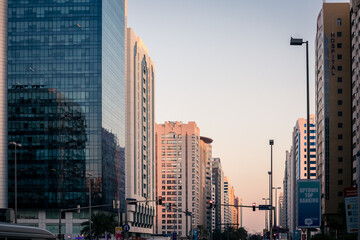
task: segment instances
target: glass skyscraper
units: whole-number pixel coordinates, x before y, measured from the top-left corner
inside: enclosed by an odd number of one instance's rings
[[[125,103],[125,30],[126,0],[9,0],[8,7],[8,100],[9,112],[8,141],[19,143],[23,146],[17,149],[17,164],[19,223],[24,219],[28,222],[50,230],[57,231],[47,220],[52,218],[51,210],[89,205],[89,186],[91,182],[92,204],[111,204],[113,200],[120,199],[124,203]],[[14,208],[14,145],[8,151],[9,174],[8,178],[9,196],[9,207]],[[64,233],[76,233],[75,227],[65,225]],[[73,223],[78,218],[73,214]]]

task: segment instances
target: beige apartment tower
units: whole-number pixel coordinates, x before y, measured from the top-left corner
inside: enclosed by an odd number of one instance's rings
[[[171,234],[175,231],[178,236],[184,237],[189,236],[190,232],[202,222],[200,218],[202,206],[201,199],[201,179],[200,138],[200,131],[195,122],[188,122],[187,124],[180,122],[166,122],[163,124],[155,124],[156,160],[156,165],[157,173],[156,177],[157,191],[157,195],[162,196],[163,202],[163,206],[158,206],[156,219],[157,223],[156,228],[156,233],[163,234]]]
[[[126,174],[126,198],[135,199],[139,202],[135,205],[127,205],[127,219],[131,227],[130,232],[135,233],[139,238],[153,233],[154,224],[154,220],[156,209],[154,200],[156,200],[155,189],[155,160],[154,143],[155,139],[154,124],[154,65],[148,54],[148,50],[140,37],[136,36],[133,30],[128,27],[126,37],[126,96],[127,100],[126,111]]]
[[[316,51],[316,111],[317,155],[317,176],[320,180],[322,185],[322,192],[321,197],[324,232],[332,231],[330,225],[335,224],[337,220],[335,216],[340,202],[344,202],[344,188],[351,187],[352,183],[352,175],[351,118],[351,68],[350,5],[347,3],[324,3],[317,20]]]

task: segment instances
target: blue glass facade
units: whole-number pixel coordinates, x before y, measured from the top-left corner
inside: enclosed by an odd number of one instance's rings
[[[36,208],[75,207],[78,203],[87,207],[89,181],[85,178],[92,177],[92,204],[109,204],[120,196],[124,202],[125,100],[125,0],[29,0],[15,1],[9,0],[8,45],[9,130],[9,141],[14,141],[23,145],[18,151],[18,206],[32,208],[36,202]],[[12,160],[14,156],[13,148],[9,147],[9,205],[14,204],[14,165]]]

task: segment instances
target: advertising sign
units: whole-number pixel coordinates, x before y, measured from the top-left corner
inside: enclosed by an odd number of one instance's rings
[[[307,179],[309,180],[298,180],[297,183],[298,188],[297,195],[297,215],[298,223],[297,228],[317,228],[321,226],[321,195],[320,180]]]
[[[358,209],[359,205],[357,195],[357,188],[346,188],[345,191],[345,206],[346,220],[347,232],[350,233],[354,233],[358,232]]]

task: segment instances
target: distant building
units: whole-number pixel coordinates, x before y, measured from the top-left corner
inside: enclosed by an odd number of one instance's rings
[[[200,130],[194,121],[186,124],[181,122],[166,122],[163,124],[155,124],[156,164],[157,171],[156,176],[157,196],[163,196],[163,206],[157,206],[156,227],[156,232],[160,234],[171,234],[175,231],[179,236],[184,237],[188,236],[189,231],[200,224],[200,211],[204,203],[200,202],[201,196],[200,197],[201,189],[200,172],[201,168],[200,163]],[[183,212],[191,212],[193,221],[191,224],[191,218]]]
[[[222,229],[222,225],[220,224],[224,223],[224,206],[221,204],[224,204],[224,172],[223,172],[220,158],[213,158],[212,161],[212,182],[215,188],[215,202],[216,206],[215,211],[215,230],[221,231]]]
[[[339,220],[336,216],[338,209],[340,203],[344,201],[344,188],[352,187],[352,130],[351,87],[351,66],[350,7],[349,3],[323,3],[323,7],[318,16],[317,24],[316,47],[316,111],[317,153],[317,177],[321,180],[322,202],[322,226],[325,233],[331,233],[337,231],[331,227]]]
[[[128,205],[127,214],[127,218],[131,227],[130,232],[136,233],[138,237],[146,237],[153,233],[156,208],[155,202],[156,198],[155,192],[156,188],[155,177],[156,173],[155,164],[155,152],[154,107],[155,69],[154,64],[149,56],[148,51],[141,38],[137,36],[131,28],[127,28],[126,69],[126,93],[127,97],[126,132],[126,197],[142,201],[134,205]],[[150,200],[146,204],[145,200]]]
[[[201,219],[200,223],[207,231],[210,234],[212,230],[212,208],[210,208],[209,203],[212,198],[212,165],[211,161],[212,157],[212,144],[213,140],[207,137],[201,136],[200,139],[200,155],[201,159],[200,174],[200,180],[201,202],[205,204],[201,205],[200,219]]]
[[[279,226],[283,228],[286,228],[286,224],[285,209],[286,209],[284,203],[284,198],[283,193],[280,193],[279,200],[279,205],[278,203],[279,209],[278,208],[279,220]]]
[[[229,183],[229,179],[226,175],[224,178],[223,200],[224,202],[224,219],[222,227],[224,231],[228,226],[230,226],[232,223],[232,214],[231,207],[227,205],[231,204],[230,203],[230,193],[229,191],[230,187]]]

